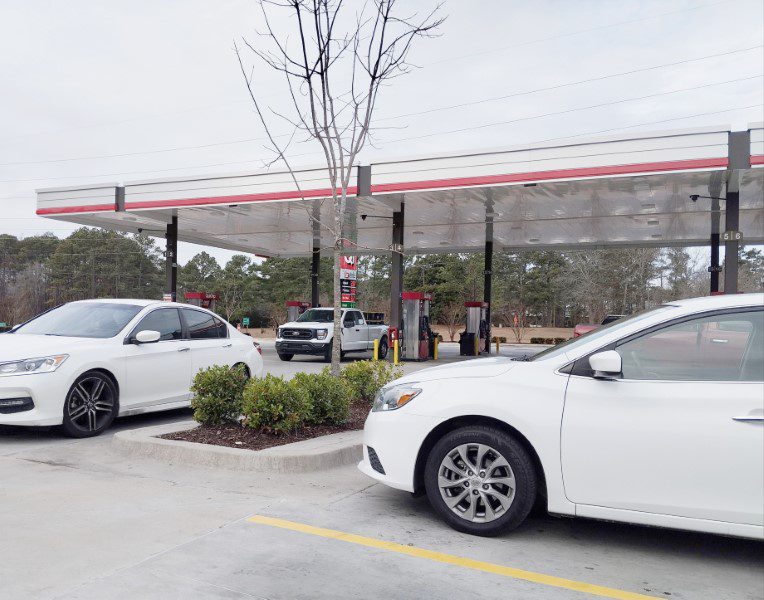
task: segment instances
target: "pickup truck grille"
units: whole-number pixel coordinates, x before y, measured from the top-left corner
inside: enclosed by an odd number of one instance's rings
[[[312,330],[308,329],[286,328],[282,328],[281,334],[283,339],[308,340],[313,338],[313,334]]]

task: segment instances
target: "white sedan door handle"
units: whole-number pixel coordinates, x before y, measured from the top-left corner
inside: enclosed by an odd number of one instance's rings
[[[190,347],[183,347],[178,349],[178,352],[182,352],[189,351],[190,349]]]
[[[732,417],[733,421],[744,422],[764,422],[764,415],[748,415],[744,416]]]
[[[232,347],[232,343],[226,343],[228,344],[224,344],[222,347],[226,348],[228,347]]]

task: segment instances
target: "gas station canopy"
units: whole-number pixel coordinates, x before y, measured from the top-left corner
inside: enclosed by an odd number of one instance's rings
[[[722,198],[720,231],[725,231],[723,200],[728,192],[739,192],[739,229],[745,243],[764,243],[764,125],[758,123],[742,133],[718,128],[614,137],[376,163],[354,170],[349,211],[356,216],[358,254],[390,252],[394,213],[401,213],[405,203],[404,253],[460,252],[484,251],[487,225],[492,223],[494,247],[509,249],[564,249],[604,246],[709,245],[714,198]],[[300,190],[288,172],[263,172],[104,184],[38,190],[37,214],[44,217],[127,232],[163,233],[176,217],[178,240],[267,256],[310,256],[314,251],[315,214],[323,224],[333,222],[326,169],[316,168],[295,172]],[[320,247],[333,248],[332,232],[320,226]]]

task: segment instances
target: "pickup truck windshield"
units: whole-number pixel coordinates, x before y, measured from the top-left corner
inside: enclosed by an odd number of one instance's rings
[[[334,313],[333,309],[309,309],[297,318],[297,322],[310,322],[329,323],[333,322],[334,317]]]

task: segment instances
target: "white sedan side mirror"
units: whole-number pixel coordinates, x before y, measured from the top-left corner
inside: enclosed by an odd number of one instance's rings
[[[160,332],[152,330],[144,330],[137,333],[134,337],[135,341],[140,344],[147,343],[151,343],[159,341],[161,336]]]
[[[622,373],[622,359],[618,352],[612,350],[595,353],[589,357],[589,362],[591,367],[594,372],[594,377],[600,379],[606,379],[610,380],[614,379]]]

